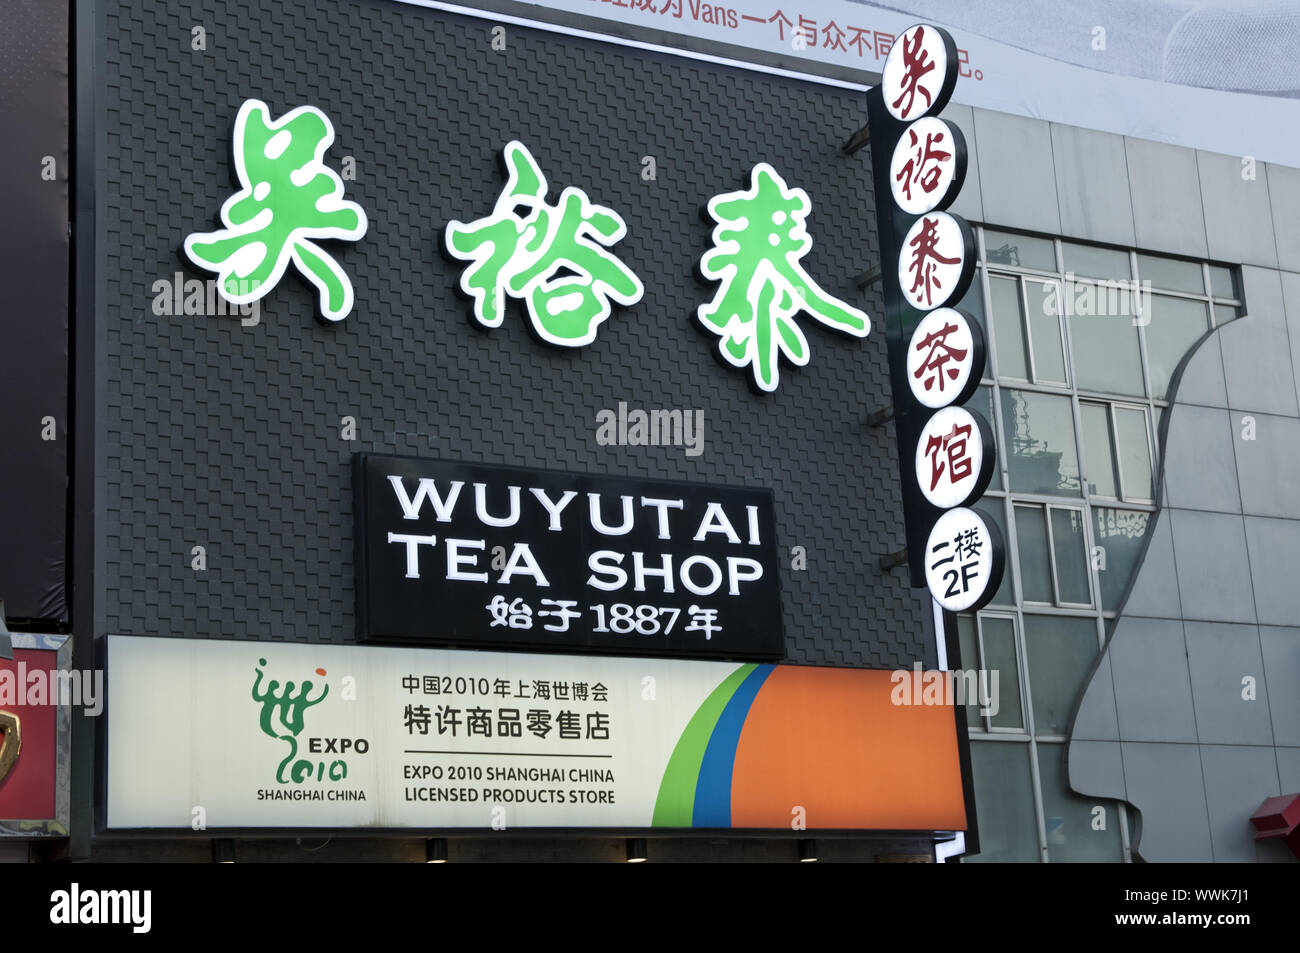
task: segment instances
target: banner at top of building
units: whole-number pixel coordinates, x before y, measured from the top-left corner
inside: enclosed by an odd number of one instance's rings
[[[914,0],[884,4],[862,0],[733,0],[721,3],[687,0],[554,0],[546,4],[498,4],[488,0],[473,0],[464,7],[534,9],[539,20],[555,20],[555,10],[605,21],[614,33],[642,38],[649,31],[663,31],[704,41],[762,54],[767,65],[775,54],[791,69],[879,72],[894,38],[920,19],[949,28],[959,46],[963,80],[955,102],[1077,126],[1300,167],[1300,140],[1292,132],[1300,118],[1300,69],[1291,48],[1300,25],[1300,13],[1293,4],[1262,0],[1220,5],[1181,0],[1070,0],[1036,7],[1029,17],[1018,0]],[[403,0],[425,6],[454,6],[429,0]]]

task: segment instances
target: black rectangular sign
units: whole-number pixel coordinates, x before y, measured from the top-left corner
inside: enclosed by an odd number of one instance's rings
[[[771,491],[597,476],[357,453],[354,461],[359,636],[364,640],[517,647],[710,657],[776,659],[784,654]]]

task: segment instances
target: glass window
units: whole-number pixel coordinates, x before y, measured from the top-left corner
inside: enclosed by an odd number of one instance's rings
[[[1012,234],[985,229],[985,246],[987,261],[991,264],[999,264],[1022,268],[1051,272],[1057,272],[1057,266],[1053,241],[1046,239]]]
[[[1068,301],[1074,378],[1078,387],[1085,390],[1136,396],[1145,396],[1138,333],[1132,313],[1129,291],[1103,287],[1098,291],[1090,283],[1076,283],[1071,290],[1072,296]]]
[[[1006,616],[980,616],[979,624],[983,646],[982,666],[988,673],[988,688],[993,702],[990,706],[991,725],[996,728],[1022,729],[1024,724],[1021,704],[1020,681],[1014,619]],[[998,680],[993,681],[995,672]]]
[[[1004,388],[1000,390],[1005,448],[1011,491],[1076,496],[1080,494],[1080,481],[1071,402],[1068,397]]]
[[[1118,499],[1118,481],[1116,473],[1111,429],[1107,405],[1093,402],[1080,401],[1081,425],[1083,429],[1084,457],[1084,473],[1087,485],[1087,492],[1091,495]]]
[[[1124,499],[1130,500],[1152,501],[1152,464],[1146,412],[1143,408],[1115,406],[1113,410],[1119,451],[1119,461]]]
[[[1215,304],[1213,307],[1215,324],[1221,326],[1231,321],[1235,320],[1241,316],[1241,309],[1237,307],[1226,305]]]
[[[1152,514],[1143,511],[1098,507],[1091,509],[1095,544],[1100,550],[1097,576],[1099,581],[1101,605],[1104,610],[1113,611],[1117,610],[1137,566]]]
[[[1123,280],[1127,281],[1132,276],[1128,253],[1120,250],[1062,242],[1065,272],[1082,277]]]
[[[1043,507],[1034,505],[1014,505],[1016,524],[1017,540],[1023,600],[1051,604],[1055,601],[1051,578],[1046,519]]]
[[[1157,399],[1167,399],[1169,383],[1176,368],[1192,347],[1209,328],[1205,302],[1151,294],[1145,332],[1153,396]]]
[[[1065,385],[1067,381],[1060,320],[1060,284],[1056,282],[1044,282],[1026,278],[1024,285],[1034,361],[1034,377],[1037,382]]]
[[[966,293],[956,307],[964,311],[973,317],[983,329],[987,329],[985,310],[983,304],[983,294],[982,271],[978,268]],[[987,367],[985,376],[991,376]]]
[[[1026,355],[1022,313],[1018,279],[1001,276],[990,276],[990,297],[995,335],[998,372],[1000,376],[1028,380],[1028,363]]]
[[[973,412],[977,412],[984,417],[990,429],[990,434],[993,435],[997,433],[996,419],[993,406],[993,391],[991,387],[985,386],[979,386],[966,406]],[[995,464],[989,486],[993,489],[1002,489],[1002,476],[1000,466]]]
[[[982,852],[962,862],[1037,862],[1041,860],[1038,839],[1028,744],[1013,742],[986,742],[971,742],[970,748],[978,825]]]
[[[1232,269],[1223,266],[1209,265],[1211,289],[1213,296],[1217,298],[1224,298],[1235,299],[1239,298],[1234,273]]]
[[[961,667],[965,669],[981,668],[983,664],[978,651],[976,622],[973,616],[961,613],[957,618],[957,626],[961,657]],[[967,724],[969,728],[983,729],[984,725],[979,709],[978,701],[968,696],[966,700],[966,714]],[[950,660],[949,667],[954,668]]]
[[[1149,282],[1153,288],[1201,294],[1205,291],[1201,264],[1182,260],[1138,254],[1138,276],[1140,281]]]
[[[1037,746],[1048,854],[1050,862],[1119,862],[1123,859],[1118,808],[1115,802],[1081,796],[1070,790],[1065,768],[1065,745],[1046,743]]]
[[[1077,698],[1084,687],[1098,653],[1096,626],[1093,619],[1070,617],[1026,614],[1024,618],[1029,682],[1036,732],[1042,734],[1065,734]]]
[[[1059,602],[1081,605],[1091,605],[1092,601],[1089,588],[1087,554],[1082,511],[1070,508],[1050,507],[1050,513],[1053,547]]]
[[[1006,547],[1010,546],[1010,538],[1007,532],[1004,509],[1003,498],[997,497],[984,497],[975,505],[978,510],[996,524],[1001,533]],[[1014,605],[1012,590],[1012,573],[1009,564],[1004,570],[999,587],[991,602],[1000,605]],[[1010,560],[1012,555],[1008,547],[1006,559]]]

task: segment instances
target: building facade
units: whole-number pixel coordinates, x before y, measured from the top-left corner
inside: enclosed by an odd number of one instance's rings
[[[327,5],[175,2],[146,9],[77,3],[64,36],[73,36],[69,158],[54,181],[69,189],[68,404],[41,461],[67,476],[70,505],[49,517],[45,534],[65,541],[67,599],[7,610],[16,649],[70,645],[63,668],[106,672],[107,712],[60,705],[49,771],[58,798],[39,829],[9,825],[0,849],[13,859],[928,860],[966,853],[962,862],[1293,860],[1281,839],[1256,840],[1251,818],[1266,798],[1300,792],[1300,604],[1283,568],[1300,527],[1300,170],[1275,164],[963,105],[960,90],[942,116],[962,132],[968,171],[953,211],[973,226],[979,266],[959,306],[983,328],[987,360],[972,406],[988,420],[996,449],[995,475],[978,506],[1002,531],[1007,567],[995,596],[936,635],[936,611],[898,557],[905,544],[870,150],[843,147],[867,122],[864,91],[882,66],[816,76],[775,60],[633,30],[602,29],[580,14],[522,23],[516,4],[455,12],[387,0]],[[412,579],[427,550],[394,534],[360,489],[367,458],[414,460],[400,491],[416,512],[418,478],[650,497],[657,480],[689,501],[689,488],[771,494],[771,520],[749,503],[769,558],[674,539],[655,509],[674,572],[693,554],[741,571],[733,593],[762,617],[683,648],[650,641],[550,643],[516,631],[508,597],[492,627],[477,606],[413,603],[409,613],[383,614],[403,599],[371,577],[387,554]],[[665,744],[664,764],[616,766],[591,794],[654,804],[653,823],[611,803],[499,827],[486,797],[480,815],[383,799],[375,814],[305,814],[309,804],[236,806],[284,781],[248,781],[237,793],[215,775],[271,770],[309,738],[280,726],[257,734],[259,694],[279,657],[333,679],[350,667],[364,714],[328,709],[341,757],[315,766],[371,771],[382,724],[404,747],[391,766],[450,752],[450,703],[428,691],[491,661],[513,684],[550,679],[545,704],[493,694],[492,745],[527,737],[500,710],[578,711],[575,686],[624,678],[612,720]],[[264,295],[235,310],[197,266],[186,239],[242,221],[215,217],[242,184],[238,159],[249,101],[263,102],[272,127],[306,103],[329,120],[322,157],[361,211],[361,234],[325,245],[349,286],[349,305],[292,269]],[[801,264],[829,297],[871,316],[865,337],[805,319],[806,367],[782,358],[770,391],[757,365],[736,364],[695,316],[714,292],[697,270],[716,221],[709,200],[756,184],[762,162],[806,193],[811,247]],[[450,233],[494,211],[521,177],[517,142],[545,177],[531,205],[578,191],[623,220],[608,246],[639,283],[579,347],[559,346],[523,292],[487,320]],[[899,722],[916,754],[900,761],[854,706],[872,676],[946,667],[996,674],[994,705],[947,706],[941,719]],[[856,800],[887,778],[927,804],[922,813],[801,819],[803,800]],[[781,774],[782,743],[825,767],[824,789],[745,799]],[[676,815],[669,776],[727,671],[745,691],[719,698]],[[448,550],[448,569],[527,575],[527,556]],[[249,743],[221,748],[206,736],[217,715],[245,719]],[[563,550],[542,521],[528,539],[548,572]],[[712,747],[738,718],[711,808]],[[648,679],[681,707],[638,714]],[[174,789],[215,791],[213,804],[166,800]],[[809,699],[850,681],[843,709]],[[815,740],[761,733],[804,723]],[[660,413],[657,439],[628,425]],[[761,563],[762,582],[743,590],[748,562]]]

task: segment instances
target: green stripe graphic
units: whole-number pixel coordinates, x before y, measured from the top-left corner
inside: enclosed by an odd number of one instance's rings
[[[657,798],[652,821],[652,827],[691,827],[696,788],[705,751],[720,716],[733,695],[746,678],[757,666],[752,662],[740,666],[711,693],[688,723],[679,740],[667,765]]]

